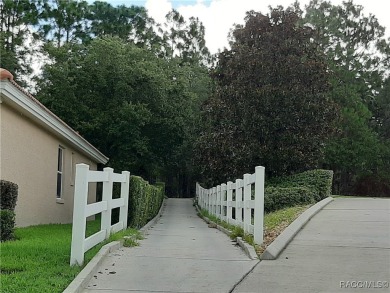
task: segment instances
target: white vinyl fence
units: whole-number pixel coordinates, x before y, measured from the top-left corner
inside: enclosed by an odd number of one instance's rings
[[[113,233],[127,228],[128,202],[130,174],[128,171],[124,171],[120,174],[114,173],[112,168],[104,168],[104,171],[93,171],[89,170],[89,166],[85,164],[76,164],[75,184],[73,216],[72,237],[70,265],[82,265],[84,260],[84,253],[94,246],[106,239]],[[90,204],[87,204],[88,190],[88,186],[90,182],[103,182],[103,186],[102,201]],[[91,216],[95,215],[101,213],[101,227],[100,231],[85,239],[86,223],[86,219]],[[114,181],[121,183],[121,189],[120,198],[112,199],[113,185]],[[119,222],[111,226],[112,209],[120,207]]]
[[[262,244],[263,240],[264,196],[264,185],[265,167],[257,166],[254,174],[245,174],[243,179],[238,179],[234,182],[228,182],[206,190],[197,183],[196,188],[196,192],[198,204],[201,208],[206,210],[220,219],[230,224],[242,227],[245,233],[253,234],[255,243]]]

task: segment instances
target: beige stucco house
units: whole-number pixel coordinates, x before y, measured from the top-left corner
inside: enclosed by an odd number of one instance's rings
[[[6,70],[0,68],[0,178],[18,184],[19,188],[16,210],[16,226],[25,226],[48,223],[70,223],[72,220],[75,167],[76,163],[85,163],[89,165],[91,170],[96,170],[98,164],[107,164],[108,158],[22,88],[14,81],[12,75]],[[91,185],[88,202],[95,202],[95,188]]]

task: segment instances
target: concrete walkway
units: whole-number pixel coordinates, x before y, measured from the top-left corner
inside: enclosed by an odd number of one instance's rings
[[[271,292],[280,293],[287,292],[291,293],[334,292],[390,292],[389,286],[390,280],[390,199],[337,198],[315,216],[309,222],[295,237],[292,241],[276,260],[262,260],[249,275],[237,287],[233,292],[260,292],[264,293]]]
[[[216,229],[209,228],[207,224],[196,215],[191,199],[168,199],[163,215],[156,224],[148,232],[147,238],[140,241],[140,246],[131,248],[124,247],[105,258],[96,275],[90,281],[87,287],[83,292],[96,293],[119,292],[211,292],[215,293],[224,292],[230,292],[233,288],[258,262],[249,259],[235,243],[229,240],[226,235]]]

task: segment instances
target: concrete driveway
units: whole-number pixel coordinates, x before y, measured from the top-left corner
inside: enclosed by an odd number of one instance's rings
[[[130,248],[122,248],[108,255],[98,269],[98,273],[93,277],[83,292],[96,293],[123,292],[230,292],[234,286],[249,272],[258,261],[250,260],[239,247],[224,234],[217,229],[209,228],[207,224],[197,216],[191,199],[168,199],[163,215],[156,224],[148,232],[147,238],[139,242],[141,246]]]
[[[296,236],[281,254],[277,260],[262,260],[249,275],[237,286],[233,292],[263,292],[288,293],[339,292],[384,292],[389,293],[390,273],[390,199],[368,198],[337,198],[314,216],[309,222]]]

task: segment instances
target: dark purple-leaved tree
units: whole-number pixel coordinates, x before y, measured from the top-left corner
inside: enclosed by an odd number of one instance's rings
[[[247,13],[245,26],[236,26],[232,33],[231,48],[220,53],[217,67],[213,75],[216,85],[213,95],[206,102],[203,109],[204,128],[197,142],[197,152],[196,161],[204,178],[214,183],[236,178],[244,173],[253,171],[256,165],[263,165],[271,176],[287,174],[317,167],[323,156],[324,143],[334,130],[334,123],[338,116],[338,111],[328,96],[330,86],[328,70],[323,53],[318,49],[313,37],[314,31],[309,27],[297,24],[301,18],[300,11],[292,7],[285,10],[279,6],[266,15],[252,11]]]

